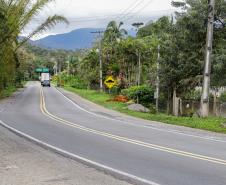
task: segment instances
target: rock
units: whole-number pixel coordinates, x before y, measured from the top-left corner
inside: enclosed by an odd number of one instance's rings
[[[132,104],[128,106],[128,109],[133,111],[142,112],[147,112],[145,113],[150,112],[150,110],[142,105],[140,104]]]

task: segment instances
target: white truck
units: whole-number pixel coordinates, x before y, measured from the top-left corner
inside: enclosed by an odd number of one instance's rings
[[[40,79],[42,87],[43,86],[49,86],[50,88],[50,82],[51,78],[49,73],[41,73]]]

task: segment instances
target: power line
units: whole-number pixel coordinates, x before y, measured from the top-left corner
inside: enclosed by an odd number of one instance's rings
[[[131,9],[129,9],[131,10],[122,17],[120,18],[123,19],[127,16],[131,15],[131,13],[145,1],[146,0],[142,0],[140,1],[135,5],[137,6],[135,6]]]
[[[109,18],[116,19],[118,15],[123,15],[125,16],[129,14],[127,13],[128,14],[118,14],[106,16],[101,16],[85,17],[79,17],[67,18],[70,20],[68,21],[72,23],[89,22],[93,22],[105,20],[108,21],[107,19],[111,19]],[[145,4],[145,6],[144,6],[134,13],[129,13],[131,15],[123,20],[126,20],[124,21],[132,19],[134,17],[143,10],[147,4]],[[37,22],[41,22],[45,21],[45,19],[35,18],[32,19]],[[152,11],[152,13],[155,12],[159,12],[164,11],[175,10],[173,9],[164,9],[166,10],[162,10]],[[150,3],[149,1],[148,4]]]
[[[76,21],[74,22],[90,21],[103,20],[101,19],[113,18],[117,19],[118,16],[123,16],[127,14],[116,14],[112,15],[99,16],[85,17],[78,17],[68,18],[70,22]],[[33,19],[33,20],[38,21],[43,21],[46,19],[34,18]]]
[[[133,10],[134,6],[138,6],[136,5],[143,1],[144,0],[138,0],[140,1],[135,0],[131,5],[130,3],[130,6],[125,9],[122,13],[122,14],[126,15],[127,15],[130,10],[131,12],[131,7]],[[116,19],[122,19],[122,16],[120,16]],[[126,14],[124,14],[124,13],[125,13]]]
[[[129,17],[122,21],[124,21],[124,22],[132,19],[133,18],[143,10],[147,8],[149,4],[153,2],[155,0],[150,0],[145,4],[143,4],[145,5],[141,7],[143,8],[141,8],[137,11],[134,13],[135,14]]]

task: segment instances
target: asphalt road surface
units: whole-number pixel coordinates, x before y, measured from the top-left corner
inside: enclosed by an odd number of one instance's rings
[[[138,184],[175,185],[226,185],[226,137],[216,138],[209,137],[208,132],[202,132],[202,135],[196,133],[184,134],[180,132],[173,132],[167,128],[156,129],[152,127],[152,123],[138,119],[133,119],[126,116],[119,117],[109,111],[108,115],[94,106],[90,109],[86,101],[78,100],[78,104],[74,103],[55,88],[41,88],[39,82],[30,82],[27,87],[16,99],[13,103],[0,111],[0,121],[5,124],[25,134],[42,142],[57,148],[70,154],[85,159],[93,164],[102,166],[119,173],[123,174]]]

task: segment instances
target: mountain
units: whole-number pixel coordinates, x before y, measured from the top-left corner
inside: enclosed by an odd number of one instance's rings
[[[90,32],[94,32],[98,30],[104,30],[102,29],[84,28],[82,29],[80,29],[72,31],[68,33],[54,35],[48,36],[42,39],[35,41],[33,44],[48,48],[56,49],[75,50],[75,49],[88,48],[92,46],[92,41],[93,43],[95,39],[95,35]]]
[[[36,41],[32,41],[32,43],[30,44],[36,45],[47,48],[56,49],[74,50],[79,49],[84,49],[92,47],[92,45],[98,35],[94,34],[90,33],[93,32],[100,30],[102,31],[105,29],[89,28],[81,28],[83,29],[78,29],[70,32],[68,33],[54,35],[48,36],[42,39]],[[129,31],[129,35],[134,36],[136,35],[135,31],[131,31],[133,30]]]

